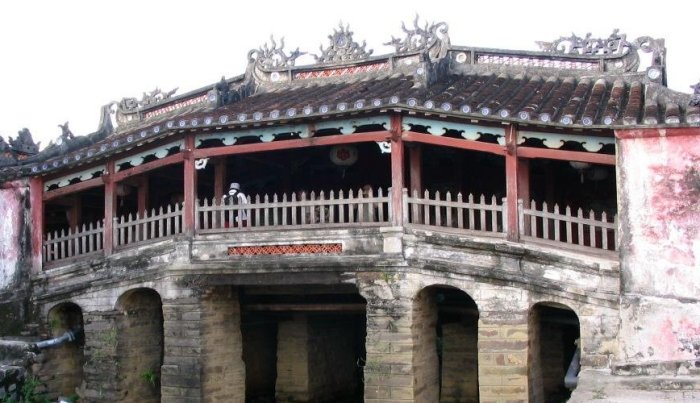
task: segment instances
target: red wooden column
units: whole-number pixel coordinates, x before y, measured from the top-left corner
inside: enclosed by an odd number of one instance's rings
[[[404,175],[404,148],[401,136],[402,132],[402,116],[399,114],[395,114],[391,116],[391,173],[392,184],[391,205],[393,214],[392,217],[392,225],[400,227],[403,223],[403,201]]]
[[[422,146],[418,144],[412,144],[409,148],[410,181],[410,194],[413,195],[415,191],[420,194],[423,191],[422,186]]]
[[[214,194],[215,204],[220,204],[224,195],[228,193],[228,185],[226,182],[226,162],[225,157],[216,160],[214,167]]]
[[[44,230],[44,213],[43,190],[43,179],[39,177],[30,178],[29,184],[30,188],[30,203],[31,207],[32,231],[31,235],[32,255],[31,261],[32,263],[32,273],[37,274],[41,272],[42,268],[42,257]]]
[[[113,236],[114,232],[114,219],[116,216],[117,201],[116,196],[116,182],[113,176],[116,172],[114,160],[109,160],[106,165],[106,174],[102,176],[105,184],[104,226],[103,243],[104,252],[105,256],[113,254],[114,242]]]
[[[519,174],[519,167],[517,153],[517,129],[515,125],[510,125],[506,127],[506,153],[505,157],[506,183],[506,195],[507,233],[507,239],[511,241],[519,241],[518,210],[518,186],[520,177]]]
[[[196,170],[194,164],[194,158],[193,151],[195,148],[195,139],[193,134],[189,134],[185,136],[184,159],[184,195],[183,218],[183,229],[185,234],[190,236],[194,234],[195,220],[195,203],[197,188],[196,182],[197,176]]]
[[[68,207],[69,228],[72,230],[76,230],[82,220],[82,201],[79,195],[74,195],[69,198],[70,204]]]
[[[523,208],[530,208],[530,159],[518,158],[517,163],[517,173],[518,177],[517,184],[517,188],[518,198],[523,201]],[[529,235],[530,233],[530,224],[529,220],[524,220],[523,223],[522,233]]]
[[[139,217],[143,217],[146,215],[148,206],[149,184],[148,175],[147,177],[145,174],[138,178],[137,195],[137,203],[138,213]]]

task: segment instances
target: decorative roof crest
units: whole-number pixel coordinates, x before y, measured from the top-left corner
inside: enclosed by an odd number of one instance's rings
[[[142,98],[140,101],[133,97],[123,98],[119,103],[119,109],[123,112],[131,112],[136,110],[136,109],[145,107],[156,104],[172,97],[178,89],[178,88],[165,92],[161,91],[158,87],[152,91],[148,92],[143,92]]]
[[[570,37],[561,37],[552,42],[535,41],[541,50],[545,52],[564,54],[573,54],[594,56],[595,55],[624,55],[626,50],[633,46],[626,39],[626,34],[619,34],[619,29],[614,29],[611,35],[607,38],[592,38],[591,33],[587,33],[584,38],[579,37],[573,33]]]
[[[334,28],[333,34],[328,36],[330,43],[328,47],[324,49],[322,44],[320,47],[321,56],[313,55],[317,63],[327,63],[362,60],[367,59],[372,54],[373,50],[365,51],[366,41],[362,41],[362,46],[353,40],[353,32],[350,31],[349,24],[343,27],[342,20],[339,24],[339,30]]]
[[[448,25],[444,22],[439,22],[430,24],[426,21],[425,25],[422,29],[419,25],[419,17],[417,14],[413,22],[413,29],[407,29],[404,22],[402,22],[402,29],[406,35],[403,39],[392,37],[391,41],[383,44],[394,46],[397,54],[421,51],[428,51],[429,57],[434,60],[445,56],[450,45],[450,39],[448,33]]]
[[[694,91],[689,101],[689,106],[696,107],[700,107],[700,82],[699,82],[689,87]]]
[[[250,62],[256,62],[261,67],[266,69],[275,68],[280,68],[293,67],[297,58],[307,53],[305,52],[301,52],[298,47],[288,55],[284,52],[284,37],[281,38],[279,48],[273,36],[270,36],[271,45],[268,46],[267,42],[262,46],[260,48],[249,51],[248,56]]]
[[[665,60],[666,52],[665,43],[664,39],[660,38],[656,39],[648,36],[643,36],[636,39],[635,44],[638,48],[646,53],[652,53],[652,65],[661,66],[665,66]]]
[[[25,154],[35,154],[39,152],[39,143],[35,143],[30,132],[27,128],[23,128],[22,130],[18,131],[18,136],[14,139],[11,137],[9,137],[9,143],[13,150]]]

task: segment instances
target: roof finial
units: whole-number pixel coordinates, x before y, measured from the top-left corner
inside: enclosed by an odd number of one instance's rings
[[[448,25],[444,22],[439,22],[430,24],[426,21],[423,29],[419,25],[419,16],[417,13],[413,23],[413,29],[408,29],[403,21],[402,24],[402,29],[406,35],[403,39],[392,37],[391,41],[384,44],[394,46],[397,54],[423,51],[427,51],[431,59],[434,60],[445,56],[450,46],[450,39],[448,33]]]
[[[324,49],[322,44],[320,47],[321,53],[319,56],[313,55],[317,63],[328,63],[348,61],[355,61],[367,59],[372,54],[373,50],[366,50],[366,41],[363,41],[361,45],[353,40],[353,32],[349,29],[349,24],[343,25],[341,20],[339,24],[339,29],[334,29],[334,33],[328,36],[330,43],[328,47]]]
[[[288,55],[284,52],[284,36],[280,40],[279,48],[272,34],[270,37],[270,45],[266,42],[257,49],[250,50],[248,54],[250,62],[256,62],[260,67],[268,69],[271,68],[278,68],[293,67],[297,58],[305,54],[305,52],[301,52],[298,47]]]
[[[689,101],[689,106],[698,107],[700,107],[700,80],[699,82],[695,84],[690,86],[694,91]]]

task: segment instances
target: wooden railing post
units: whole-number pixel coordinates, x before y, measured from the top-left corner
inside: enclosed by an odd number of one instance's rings
[[[403,204],[404,172],[404,145],[401,137],[402,131],[402,116],[399,114],[393,114],[391,117],[391,173],[392,184],[391,201],[391,213],[392,211],[391,223],[394,227],[403,225]]]
[[[114,233],[114,219],[116,215],[116,183],[113,179],[113,174],[116,173],[114,160],[107,161],[106,172],[102,177],[105,184],[105,194],[104,213],[105,217],[104,226],[104,244],[103,244],[105,256],[111,255],[113,251],[115,239],[113,235]]]

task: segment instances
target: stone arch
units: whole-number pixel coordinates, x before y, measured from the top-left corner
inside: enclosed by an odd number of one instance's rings
[[[578,348],[578,341],[581,335],[581,328],[579,318],[574,309],[562,303],[547,301],[536,303],[530,307],[528,322],[529,336],[529,349],[528,360],[529,374],[528,378],[530,401],[553,402],[559,402],[567,400],[570,396],[571,392],[564,383],[564,379],[572,360]]]
[[[47,317],[48,337],[53,338],[60,337],[68,331],[74,332],[75,341],[66,343],[43,350],[44,360],[38,375],[46,385],[50,398],[75,395],[83,379],[83,368],[85,361],[84,355],[83,314],[81,307],[74,302],[62,302],[48,309]]]
[[[163,325],[162,300],[158,292],[149,288],[138,288],[124,292],[117,301],[116,308],[118,313],[116,321],[116,336],[102,341],[106,343],[115,342],[118,366],[118,383],[122,398],[121,401],[160,402],[160,390],[161,368],[163,361],[163,342],[164,338]]]
[[[470,295],[458,288],[442,285],[431,285],[420,290],[416,295],[413,302],[412,327],[413,348],[414,398],[416,402],[479,402],[478,367],[478,352],[477,347],[479,310],[477,304]]]

